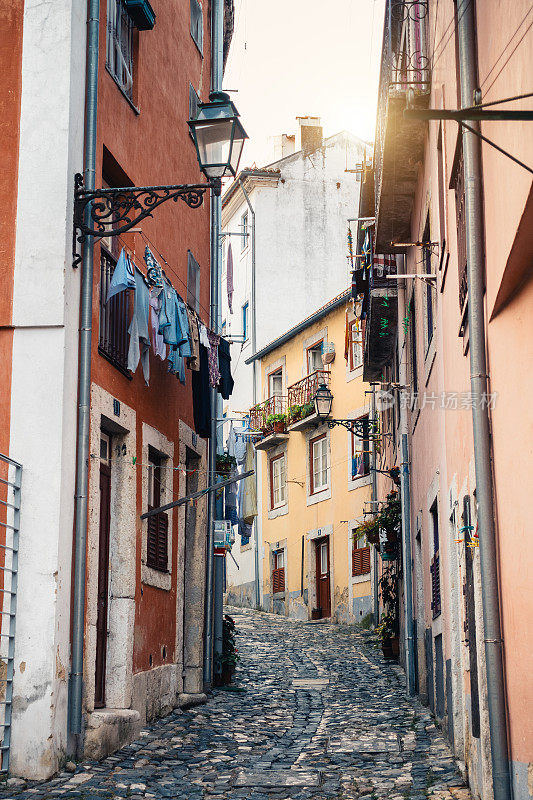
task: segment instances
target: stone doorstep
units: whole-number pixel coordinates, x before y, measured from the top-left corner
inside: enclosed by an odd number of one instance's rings
[[[315,771],[294,770],[290,769],[286,770],[273,770],[254,770],[240,771],[235,782],[235,787],[263,787],[308,786],[319,786],[321,776],[319,772]]]
[[[296,688],[300,688],[315,689],[323,688],[329,685],[329,679],[317,678],[300,678],[298,679],[293,679],[292,683],[291,685]]]
[[[177,707],[184,710],[207,703],[207,695],[203,693],[179,693],[177,700]]]
[[[111,709],[106,708],[96,710],[87,715],[87,726],[84,747],[84,758],[99,760],[115,752],[125,745],[129,744],[139,737],[142,726],[139,712],[132,709]]]

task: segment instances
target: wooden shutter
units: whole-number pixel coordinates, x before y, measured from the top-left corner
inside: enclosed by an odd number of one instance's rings
[[[162,512],[157,513],[159,514],[148,517],[147,540],[147,566],[160,571],[167,571],[168,567],[168,515]],[[148,510],[152,510],[149,505]]]
[[[272,589],[273,593],[284,592],[285,590],[285,584],[284,567],[274,569],[272,575]]]
[[[366,574],[370,572],[370,547],[369,546],[362,548],[356,548],[352,549],[352,576],[354,577]]]
[[[440,573],[439,554],[436,552],[430,566],[432,587],[432,600],[431,605],[434,619],[440,615],[441,611]]]

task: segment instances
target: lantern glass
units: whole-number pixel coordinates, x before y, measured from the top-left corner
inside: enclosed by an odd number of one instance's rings
[[[210,94],[210,103],[199,103],[197,118],[188,122],[196,146],[198,160],[200,168],[209,179],[236,176],[243,147],[247,135],[239,120],[238,111],[227,94],[220,92],[215,92]]]
[[[327,419],[331,412],[333,397],[332,393],[326,385],[322,384],[318,389],[315,396],[315,409],[317,416],[321,419]]]

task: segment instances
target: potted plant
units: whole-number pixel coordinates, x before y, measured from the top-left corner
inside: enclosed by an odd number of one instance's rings
[[[401,524],[401,504],[396,491],[392,491],[387,495],[387,499],[382,508],[379,515],[379,523],[381,528],[384,529],[387,535],[387,540],[392,543],[397,542]]]
[[[302,410],[302,406],[298,404],[293,405],[289,406],[287,414],[289,424],[293,423],[301,419]]]
[[[217,454],[216,459],[216,472],[219,474],[228,474],[232,472],[232,470],[236,468],[236,461],[235,457],[225,454]]]
[[[315,407],[314,400],[304,404],[301,408],[301,419],[303,419],[312,414],[315,412]]]
[[[267,416],[266,421],[267,428],[276,433],[284,433],[286,429],[287,418],[285,414],[282,413],[278,414],[271,414]]]
[[[222,654],[216,659],[215,670],[215,681],[217,685],[227,685],[232,683],[237,663],[240,659],[235,643],[235,638],[236,630],[234,621],[229,615],[225,615],[223,621]]]
[[[383,613],[381,617],[380,624],[376,627],[376,632],[380,641],[384,658],[389,659],[395,658],[397,654],[397,647],[395,647],[393,643],[395,639],[398,646],[398,637],[396,631],[396,624],[394,616],[392,613]]]
[[[377,517],[373,517],[365,520],[355,531],[355,535],[358,540],[362,540],[365,536],[369,544],[379,544],[379,523]]]
[[[380,591],[384,610],[379,624],[376,631],[381,642],[384,658],[393,658],[397,657],[399,650],[398,599],[398,576],[395,568],[391,566],[383,570],[379,583]]]

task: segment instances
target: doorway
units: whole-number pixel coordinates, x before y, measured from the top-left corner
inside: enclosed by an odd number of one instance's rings
[[[109,573],[110,520],[111,480],[110,455],[111,451],[111,437],[103,432],[100,439],[100,510],[99,533],[97,609],[96,640],[95,679],[95,695],[94,704],[95,708],[105,708],[106,659],[107,653],[108,621]]]
[[[316,575],[317,608],[321,610],[320,616],[323,618],[331,616],[330,568],[330,559],[329,536],[315,541]]]

